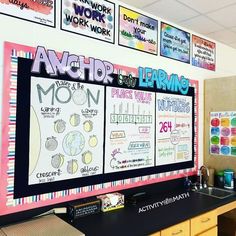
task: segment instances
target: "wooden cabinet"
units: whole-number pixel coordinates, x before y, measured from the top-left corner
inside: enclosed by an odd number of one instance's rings
[[[188,236],[190,231],[190,224],[189,220],[183,222],[170,227],[161,231],[161,236]]]
[[[215,210],[208,212],[199,216],[195,217],[190,220],[191,230],[191,236],[194,236],[199,234],[217,225],[217,211]]]
[[[162,230],[161,232],[157,232],[149,236],[217,236],[217,210],[213,210],[213,211],[208,212],[188,220]]]
[[[160,232],[157,232],[149,236],[217,236],[218,232],[217,223],[217,217],[222,214],[236,208],[236,201],[229,203],[219,207],[214,210],[208,212],[195,217],[183,222],[170,227],[165,229]]]
[[[204,232],[205,233],[198,234],[198,236],[217,236],[218,232],[218,229],[216,225],[215,227],[211,229]]]

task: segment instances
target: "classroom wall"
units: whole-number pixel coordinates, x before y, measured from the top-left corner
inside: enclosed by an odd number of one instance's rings
[[[216,78],[213,80],[205,80],[205,108],[204,121],[205,127],[204,131],[205,133],[204,138],[205,136],[204,147],[204,163],[205,165],[218,171],[226,169],[233,169],[236,173],[236,160],[235,156],[214,155],[209,153],[210,147],[209,148],[210,138],[210,112],[236,111],[236,101],[235,97],[236,91],[236,85],[235,81],[236,79],[236,75],[231,77],[226,77]]]
[[[118,46],[117,33],[116,29],[115,41],[114,45],[86,37],[66,32],[60,30],[60,13],[58,8],[57,13],[57,17],[56,28],[52,28],[32,23],[3,15],[0,15],[1,28],[0,47],[0,99],[2,99],[2,92],[4,88],[2,86],[4,65],[3,64],[3,45],[4,41],[14,42],[15,43],[35,47],[42,45],[48,49],[52,49],[59,52],[66,51],[79,55],[89,56],[109,61],[115,64],[125,65],[129,67],[133,67],[137,68],[138,66],[149,67],[159,69],[164,69],[168,74],[173,73],[184,76],[190,79],[199,81],[199,138],[198,142],[199,156],[199,165],[202,165],[203,161],[203,128],[204,124],[203,113],[203,95],[204,79],[235,75],[236,73],[236,68],[233,64],[234,59],[236,56],[236,50],[226,46],[220,43],[216,42],[216,71],[211,71],[199,68],[173,60],[162,57],[149,54]],[[127,4],[121,4],[146,15],[156,18],[160,21],[161,19],[126,5]],[[119,2],[115,0],[116,6],[116,16],[118,16],[118,6]],[[169,23],[180,28],[181,27],[171,22],[166,21]],[[20,209],[24,210],[30,208],[30,206],[26,207]],[[194,32],[189,31],[191,33],[202,36]],[[0,125],[2,124],[1,120],[2,114],[0,117]],[[118,26],[117,21],[115,26]],[[183,28],[181,29],[188,30]]]

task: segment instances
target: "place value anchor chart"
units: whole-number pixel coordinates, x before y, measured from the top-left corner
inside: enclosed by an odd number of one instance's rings
[[[106,145],[105,154],[105,173],[124,171],[154,166],[154,140],[155,118],[155,112],[153,108],[155,107],[155,93],[128,89],[107,87],[106,90],[106,134],[105,147]]]

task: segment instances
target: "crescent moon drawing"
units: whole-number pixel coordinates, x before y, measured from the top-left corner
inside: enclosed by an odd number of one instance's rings
[[[59,153],[60,154],[54,154],[56,155],[52,156],[51,163],[52,167],[56,168],[57,169],[61,167],[63,165],[64,161],[64,157],[63,155]]]
[[[91,163],[93,158],[92,153],[89,151],[87,151],[83,153],[82,156],[82,162],[87,165]]]
[[[41,147],[41,134],[39,121],[33,106],[31,106],[30,109],[30,134],[29,161],[29,176],[32,174],[36,167],[39,159]]]

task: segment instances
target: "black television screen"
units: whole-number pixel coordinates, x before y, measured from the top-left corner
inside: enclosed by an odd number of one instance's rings
[[[41,55],[34,60],[18,57],[17,88],[16,145],[14,193],[15,198],[91,185],[95,184],[164,172],[194,167],[194,88],[186,85],[186,80],[174,74],[167,76],[163,70],[152,70],[148,68],[139,67],[139,77],[135,77],[131,74],[114,73],[109,62],[93,59],[80,58],[77,64],[62,68],[64,53],[60,62],[55,65],[50,64],[50,59],[59,62],[58,58],[52,56],[53,51]]]

